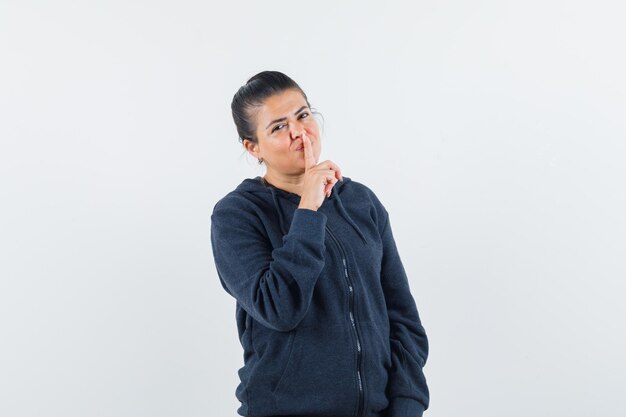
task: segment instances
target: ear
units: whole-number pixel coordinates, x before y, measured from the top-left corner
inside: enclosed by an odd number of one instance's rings
[[[259,158],[259,147],[258,145],[247,138],[244,138],[243,142],[245,150],[252,155],[257,159]]]

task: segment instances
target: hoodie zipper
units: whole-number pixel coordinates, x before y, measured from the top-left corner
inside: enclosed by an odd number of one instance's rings
[[[363,401],[363,390],[360,367],[361,367],[361,346],[354,316],[354,291],[353,286],[348,274],[345,252],[340,242],[326,225],[326,229],[333,240],[339,248],[341,252],[345,278],[347,282],[350,296],[349,307],[349,316],[356,339],[357,357],[357,364],[358,396],[358,403],[355,417],[362,417]]]

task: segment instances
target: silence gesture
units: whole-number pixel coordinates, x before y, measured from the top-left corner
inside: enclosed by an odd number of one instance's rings
[[[331,191],[336,182],[343,179],[339,166],[333,162],[329,160],[316,164],[314,155],[310,140],[304,131],[302,135],[305,164],[305,169],[303,189],[300,203],[298,208],[307,208],[316,211],[322,204],[325,197],[330,197]]]

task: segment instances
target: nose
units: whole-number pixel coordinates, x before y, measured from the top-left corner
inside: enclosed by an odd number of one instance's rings
[[[305,127],[301,122],[297,121],[294,123],[290,123],[289,126],[292,139],[302,138],[302,136],[305,131]]]
[[[294,127],[291,131],[292,140],[293,139],[302,138],[302,135],[304,131],[304,129],[300,127]]]

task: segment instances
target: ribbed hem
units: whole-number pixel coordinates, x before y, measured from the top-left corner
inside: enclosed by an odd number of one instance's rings
[[[415,400],[411,398],[402,397],[398,397],[390,400],[390,404],[386,410],[385,417],[422,417],[425,410],[424,406],[420,402]]]

